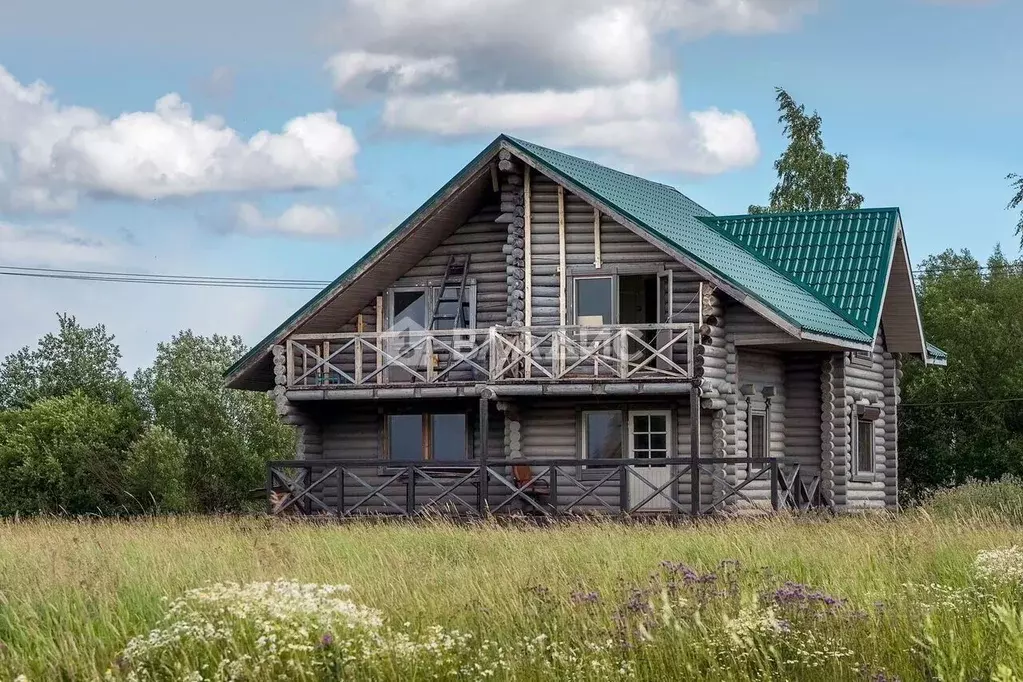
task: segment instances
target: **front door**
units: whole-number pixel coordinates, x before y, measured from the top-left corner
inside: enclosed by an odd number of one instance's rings
[[[657,461],[670,458],[672,436],[671,421],[671,414],[669,410],[654,410],[650,411],[630,411],[628,423],[628,457],[636,461],[629,473],[629,484],[628,488],[631,511],[666,511],[673,508],[669,500],[673,497],[673,485],[669,485],[659,494],[648,500],[652,494],[671,480],[671,467]]]

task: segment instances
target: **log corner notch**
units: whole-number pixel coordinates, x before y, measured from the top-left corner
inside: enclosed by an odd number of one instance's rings
[[[525,270],[525,211],[524,200],[525,194],[523,172],[518,162],[514,160],[508,150],[500,150],[497,168],[499,175],[500,197],[500,214],[495,222],[507,224],[507,240],[503,248],[506,259],[506,275],[508,299],[506,321],[509,326],[524,326],[526,319],[526,309],[525,292],[526,285]]]
[[[319,423],[287,398],[288,362],[286,345],[275,345],[272,350],[275,386],[269,393],[277,414],[285,424],[293,426],[295,430],[295,459],[308,459],[322,457],[323,451],[322,429]]]

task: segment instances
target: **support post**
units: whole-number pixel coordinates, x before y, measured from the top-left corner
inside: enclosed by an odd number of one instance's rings
[[[567,323],[567,280],[565,206],[564,187],[558,184],[558,223],[559,245],[559,300],[560,324],[563,328]]]
[[[268,463],[266,467],[266,495],[267,513],[273,516],[274,508],[272,499],[273,483],[273,479],[274,477],[272,464]]]
[[[700,497],[700,470],[699,466],[701,437],[700,430],[700,402],[699,387],[693,386],[690,391],[690,433],[691,467],[690,475],[691,483],[691,509],[693,516],[699,515],[702,507]]]
[[[531,308],[532,284],[531,250],[531,167],[526,165],[524,171],[524,290],[524,323],[526,327],[531,326],[532,322]],[[527,373],[529,368],[527,363]]]
[[[769,467],[771,472],[770,490],[771,498],[771,503],[773,511],[780,511],[779,496],[779,475],[780,471],[778,459],[774,458],[771,458],[771,462]]]
[[[479,400],[479,418],[480,440],[478,510],[481,515],[485,514],[489,508],[488,491],[488,472],[489,428],[489,398],[485,390]]]

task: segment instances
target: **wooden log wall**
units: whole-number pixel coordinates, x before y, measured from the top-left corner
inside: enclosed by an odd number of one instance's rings
[[[785,461],[799,464],[803,478],[819,474],[821,469],[822,438],[820,417],[821,413],[821,375],[823,354],[798,352],[782,355],[785,362]]]
[[[501,213],[496,222],[507,225],[507,237],[502,249],[506,259],[507,302],[506,311],[506,324],[510,326],[522,326],[525,321],[525,250],[524,189],[522,167],[517,161],[513,161],[508,150],[501,150],[498,168],[500,175],[500,207]]]
[[[756,351],[740,347],[737,356],[738,374],[737,385],[752,384],[755,392],[748,398],[754,412],[769,412],[767,456],[786,458],[786,430],[787,396],[785,381],[785,364],[783,354],[771,351]],[[747,420],[747,396],[739,395],[737,401],[736,414],[741,423],[744,456],[750,456],[749,427]],[[759,501],[770,502],[770,478],[766,474],[743,490],[747,496]],[[744,481],[757,471],[749,471],[746,464],[740,464],[736,476],[738,481]],[[774,386],[775,394],[770,400],[770,410],[763,392],[764,386]]]
[[[275,387],[270,393],[275,405],[276,412],[283,422],[294,427],[296,436],[296,449],[294,455],[294,459],[314,459],[322,455],[323,449],[322,431],[318,422],[298,405],[286,398],[286,388],[287,356],[286,347],[282,345],[275,345],[272,351],[275,380]]]
[[[900,355],[885,352],[884,357],[884,430],[885,477],[885,506],[890,509],[897,509],[899,505],[898,468],[898,405],[901,399],[900,392],[903,371],[902,366],[902,360]]]
[[[699,337],[694,349],[694,371],[699,383],[702,408],[707,411],[710,419],[710,450],[702,450],[701,455],[719,458],[727,456],[728,425],[727,416],[728,398],[734,394],[734,374],[729,376],[730,363],[728,341],[726,332],[724,304],[713,286],[708,283],[704,283],[698,287],[700,325],[698,331]],[[711,480],[711,493],[714,499],[720,499],[727,484],[734,483],[734,465],[714,464]],[[734,370],[734,355],[730,360]],[[701,438],[705,437],[701,431]]]
[[[843,354],[845,385],[845,415],[835,415],[847,424],[849,439],[846,464],[845,507],[851,509],[884,507],[886,502],[885,483],[886,456],[885,451],[886,440],[885,427],[888,417],[885,409],[885,352],[879,338],[869,358],[865,360],[855,358],[851,352]],[[855,455],[852,448],[852,433],[857,417],[857,410],[859,406],[881,408],[881,417],[874,422],[874,449],[875,471],[871,481],[857,481],[852,476],[852,459]]]
[[[823,497],[827,503],[837,508],[845,503],[845,490],[844,483],[847,469],[846,462],[849,443],[848,426],[844,418],[845,410],[844,358],[842,353],[829,353],[822,363],[821,380],[821,391],[822,475],[821,486]]]

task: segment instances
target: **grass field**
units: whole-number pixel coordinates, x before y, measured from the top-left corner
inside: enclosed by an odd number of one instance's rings
[[[33,680],[150,679],[560,679],[1023,680],[1023,553],[1005,550],[1023,542],[1021,526],[999,515],[935,518],[922,511],[897,517],[786,518],[708,522],[681,527],[587,522],[546,529],[485,524],[468,527],[442,523],[314,525],[255,518],[211,519],[194,518],[80,522],[49,520],[13,522],[0,526],[0,676]],[[278,579],[322,585],[351,585],[350,593],[290,584],[248,585]],[[243,584],[238,587],[210,587],[226,580]]]

